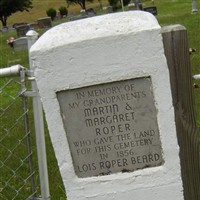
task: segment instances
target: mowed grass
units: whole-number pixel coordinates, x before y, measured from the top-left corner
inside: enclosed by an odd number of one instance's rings
[[[36,22],[38,18],[47,17],[46,11],[50,8],[54,8],[54,9],[58,10],[60,6],[64,6],[67,7],[67,4],[65,0],[33,0],[33,7],[29,12],[23,11],[25,12],[18,12],[10,17],[8,19],[8,25],[10,26],[16,23],[26,22],[27,23]],[[67,8],[69,12],[72,12],[76,14],[79,14],[81,9],[80,6],[72,5],[71,4],[69,8]],[[91,7],[95,8],[99,7],[99,5],[98,0],[94,0],[94,2],[92,3],[87,3],[87,8],[91,8]],[[102,0],[102,4],[105,6],[108,5],[108,1],[104,0]]]
[[[8,20],[8,25],[11,25],[15,23],[19,23],[24,22],[28,23],[32,22],[36,22],[38,18],[47,17],[46,10],[50,8],[55,8],[56,10],[61,6],[65,6],[67,7],[65,0],[33,0],[33,7],[29,12],[23,11],[25,12],[18,12],[10,17]],[[78,9],[78,7],[73,9],[74,10]]]
[[[175,0],[171,1],[163,0],[158,2],[157,1],[158,11],[159,9],[159,14],[157,18],[162,27],[163,26],[173,24],[180,24],[186,27],[188,35],[188,39],[189,47],[196,49],[196,52],[191,55],[190,57],[192,74],[200,74],[200,20],[200,12],[193,14],[191,12],[192,8],[191,1],[189,0]],[[200,89],[194,89],[194,97],[196,110],[197,118],[197,123],[200,128]],[[200,87],[200,81],[198,80],[194,80],[193,83],[197,83]],[[200,4],[198,0],[198,7],[200,10]]]
[[[196,49],[195,53],[191,55],[191,66],[192,74],[200,73],[200,13],[195,14],[191,14],[191,0],[155,0],[155,6],[157,6],[158,14],[157,18],[161,26],[173,24],[180,24],[186,27],[188,32],[188,38],[189,46]],[[20,22],[32,22],[37,21],[38,18],[46,16],[46,10],[51,7],[58,9],[61,6],[67,6],[65,0],[33,0],[33,9],[29,12],[19,12],[11,16],[8,20],[9,25]],[[51,142],[49,137],[47,128],[45,128],[46,135],[47,151],[48,166],[50,186],[51,198],[53,200],[62,200],[66,199],[63,185],[55,157]],[[20,64],[25,67],[28,67],[28,51],[14,52],[6,43],[6,39],[12,36],[16,37],[16,33],[11,33],[7,34],[0,34],[0,68],[17,64]],[[197,122],[200,127],[200,89],[194,89],[196,111],[197,113]],[[67,9],[77,14],[81,11],[79,6],[72,6]],[[99,5],[97,0],[93,4],[89,3],[86,7],[98,7]],[[143,7],[151,6],[151,1],[143,1]],[[0,78],[0,87],[9,79],[4,79]],[[3,105],[7,103],[2,97],[0,100],[0,105]],[[17,88],[10,87],[11,93],[15,93]],[[103,1],[103,5],[108,5],[108,1]],[[54,21],[55,24],[61,23],[61,21]],[[200,81],[195,81],[193,82],[200,85]],[[39,30],[41,35],[45,30]],[[30,119],[31,126],[34,120]],[[36,162],[35,166],[37,169],[37,161],[35,158]],[[32,140],[34,140],[34,134],[33,136]],[[34,130],[31,131],[34,133]],[[17,109],[21,109],[20,107]]]

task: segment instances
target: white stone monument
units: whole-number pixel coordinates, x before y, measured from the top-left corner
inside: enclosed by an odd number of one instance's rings
[[[179,148],[177,142],[168,69],[164,53],[160,26],[152,14],[140,11],[125,12],[100,16],[59,25],[46,32],[35,44],[31,49],[31,60],[42,101],[51,138],[67,194],[68,200],[128,200],[132,199],[151,200],[183,200],[183,192],[179,158]]]

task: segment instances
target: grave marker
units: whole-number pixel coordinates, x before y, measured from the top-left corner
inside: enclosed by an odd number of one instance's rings
[[[15,39],[13,43],[13,47],[15,51],[20,51],[21,50],[28,49],[28,44],[27,37],[20,37],[22,38]]]
[[[129,3],[128,5],[128,9],[131,10],[136,10],[136,5],[133,3]]]
[[[26,34],[29,30],[30,29],[29,25],[26,24],[22,25],[16,26],[17,35],[18,37],[22,37],[26,35]]]
[[[50,17],[43,17],[45,18],[40,18],[37,20],[38,24],[38,27],[41,28],[48,28],[52,27],[52,22]]]
[[[99,200],[105,199],[110,200],[130,200],[134,195],[134,199],[151,200],[159,199],[166,200],[170,199],[177,200],[184,200],[180,168],[179,149],[177,142],[173,108],[171,94],[168,69],[164,53],[160,26],[154,16],[148,12],[134,11],[101,16],[63,24],[55,27],[44,34],[31,49],[31,60],[35,73],[36,79],[42,100],[50,134],[67,194],[69,200],[84,200],[88,199]]]
[[[143,10],[152,14],[156,16],[157,14],[158,16],[157,7],[155,6],[150,6],[152,7],[147,7],[143,9]]]
[[[148,167],[158,166],[163,163],[161,146],[157,121],[156,109],[154,103],[154,97],[152,93],[152,85],[150,77],[145,77],[138,79],[134,79],[83,88],[67,91],[58,92],[57,96],[60,104],[63,121],[67,135],[75,169],[76,174],[80,177],[84,177],[110,174],[118,172],[129,172]],[[76,119],[79,123],[73,120]],[[68,115],[70,112],[70,118]]]
[[[38,25],[38,23],[34,22],[29,24],[28,24],[31,30],[34,30],[39,28]]]

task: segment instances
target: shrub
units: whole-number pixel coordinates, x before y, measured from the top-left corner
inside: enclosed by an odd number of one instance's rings
[[[59,10],[61,17],[66,16],[68,15],[68,11],[66,7],[62,6],[57,10]]]
[[[57,13],[55,9],[53,8],[49,8],[46,12],[47,16],[51,17],[52,20],[54,20],[56,16]]]

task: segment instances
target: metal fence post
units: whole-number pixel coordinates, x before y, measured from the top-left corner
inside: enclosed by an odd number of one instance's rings
[[[28,114],[28,110],[27,97],[28,96],[24,95],[26,90],[25,75],[25,68],[21,68],[20,70],[20,74],[21,88],[22,88],[21,93],[22,100],[23,104],[24,116],[24,123],[25,133],[27,137],[26,136],[27,150],[28,156],[29,168],[31,176],[31,190],[35,197],[36,191],[36,189],[34,175],[33,161],[32,154],[31,145],[30,132],[29,125],[28,120],[29,122]]]
[[[40,186],[42,198],[42,200],[50,200],[49,186],[48,175],[47,165],[46,150],[45,139],[44,130],[43,111],[41,102],[40,97],[38,93],[38,90],[33,71],[34,70],[31,62],[29,57],[30,70],[32,71],[32,76],[28,79],[31,80],[32,91],[33,91],[35,95],[33,95],[33,102],[34,120],[35,126],[36,142],[37,148],[38,164],[39,170]],[[31,46],[35,43],[38,38],[38,33],[32,30],[31,30],[26,33],[28,44],[28,50],[30,51]]]
[[[3,77],[10,76],[14,76],[18,75],[16,76],[20,75],[20,70],[23,69],[23,66],[22,66],[18,64],[19,65],[10,66],[12,67],[2,68],[0,70],[0,78]]]

